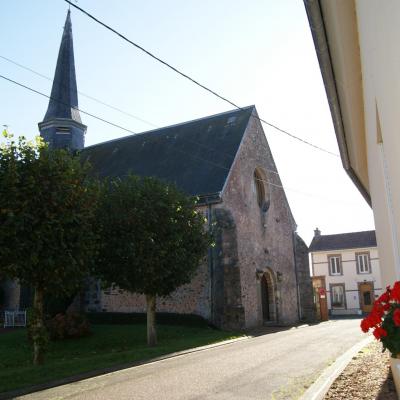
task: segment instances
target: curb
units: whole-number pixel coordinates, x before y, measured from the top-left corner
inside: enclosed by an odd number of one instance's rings
[[[363,348],[373,341],[373,336],[369,336],[362,340],[353,346],[343,354],[339,357],[336,360],[332,365],[326,368],[318,378],[307,390],[299,400],[322,400],[336,379],[345,368],[350,362],[355,355]]]
[[[236,342],[248,340],[253,336],[245,335],[240,337],[198,347],[191,348],[173,353],[169,353],[161,356],[150,359],[137,361],[113,366],[90,371],[49,382],[6,392],[0,393],[0,400],[7,400],[37,392],[68,384],[87,379],[94,378],[98,376],[104,375],[139,366],[173,358],[218,347],[225,346]]]

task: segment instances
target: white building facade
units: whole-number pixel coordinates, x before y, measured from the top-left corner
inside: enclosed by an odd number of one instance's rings
[[[310,245],[312,276],[321,279],[325,287],[328,308],[330,315],[349,315],[371,312],[373,301],[383,293],[378,250],[376,242],[375,231],[356,232],[332,235],[321,235],[320,231],[316,228],[314,237]]]

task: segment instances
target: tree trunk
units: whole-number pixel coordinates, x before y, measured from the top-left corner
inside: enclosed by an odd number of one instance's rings
[[[34,309],[34,314],[32,324],[32,328],[33,350],[34,354],[33,357],[33,361],[34,365],[38,365],[43,364],[44,360],[44,355],[45,345],[47,340],[46,329],[44,323],[44,295],[43,290],[39,288],[35,288],[33,307]]]
[[[156,302],[156,296],[147,294],[146,296],[147,308],[147,342],[149,346],[155,346],[157,343],[156,328],[155,324]]]

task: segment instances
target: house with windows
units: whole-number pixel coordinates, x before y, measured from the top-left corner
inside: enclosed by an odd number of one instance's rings
[[[312,276],[314,287],[318,286],[319,292],[326,301],[328,310],[331,315],[359,314],[371,311],[374,300],[383,292],[382,288],[378,250],[376,240],[375,231],[367,231],[328,235],[322,235],[318,227],[314,232],[314,237],[310,245]]]

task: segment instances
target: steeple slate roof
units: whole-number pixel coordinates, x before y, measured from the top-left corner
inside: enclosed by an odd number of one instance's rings
[[[77,122],[81,123],[80,113],[77,109],[78,105],[77,85],[76,81],[74,57],[72,29],[70,10],[68,10],[61,43],[59,51],[53,84],[48,108],[44,118],[44,122],[56,118],[62,118],[71,119]]]

